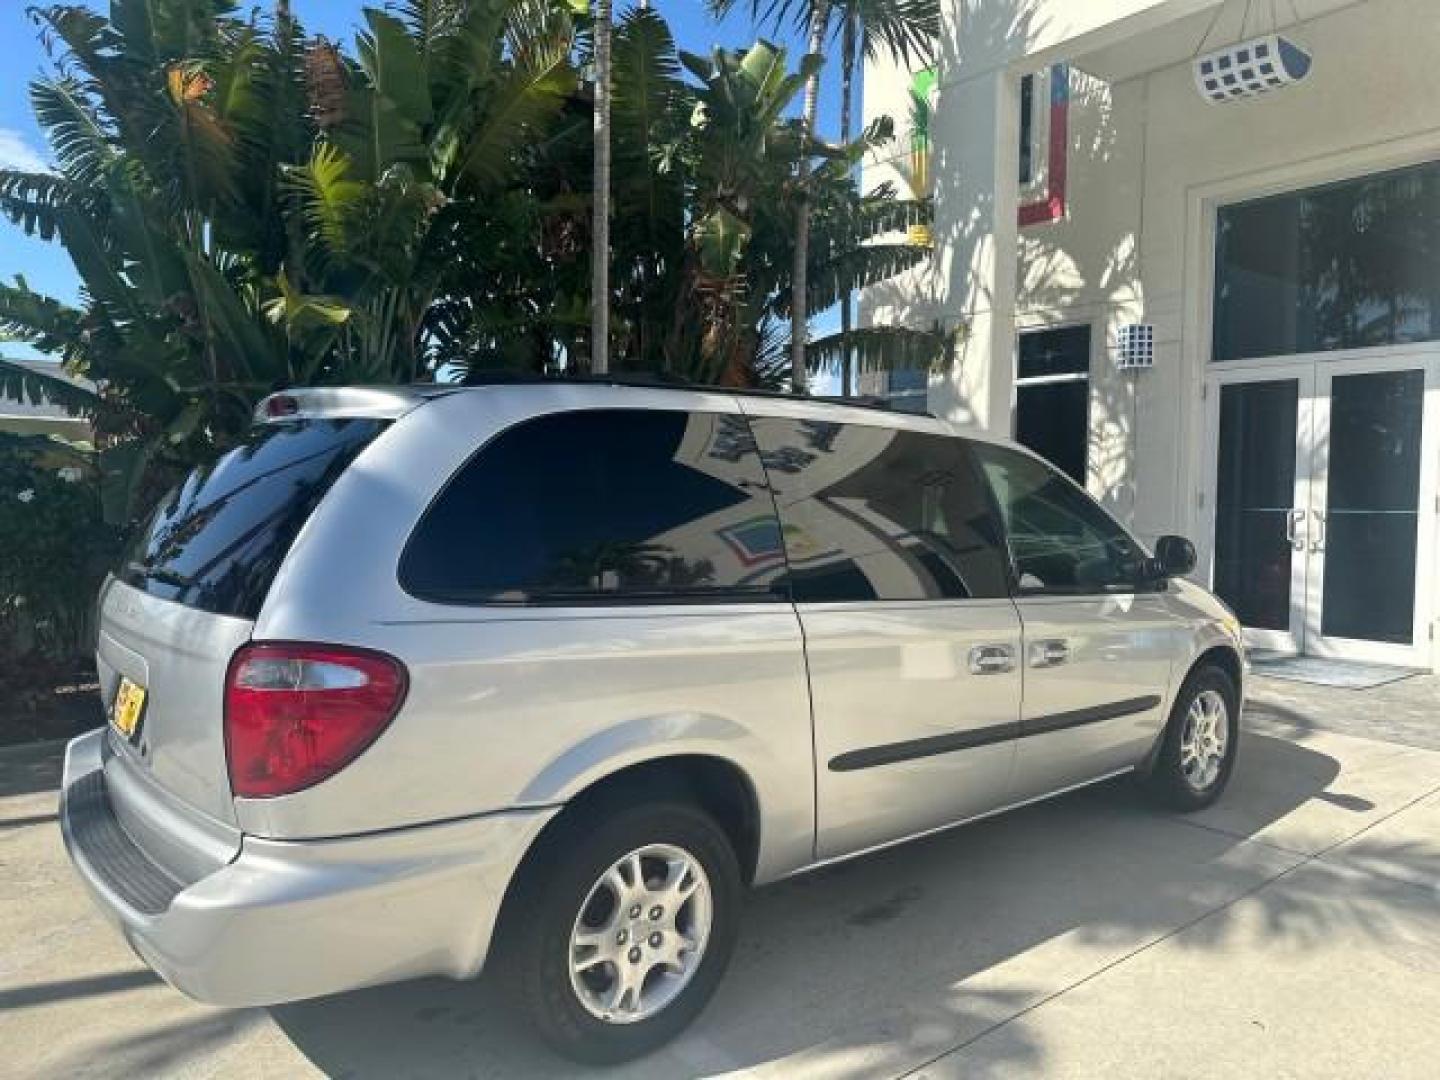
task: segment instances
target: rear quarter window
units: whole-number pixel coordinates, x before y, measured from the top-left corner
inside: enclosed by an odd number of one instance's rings
[[[152,595],[204,611],[252,619],[257,616],[271,584],[300,529],[338,477],[389,422],[375,419],[309,419],[256,427],[241,444],[210,465],[197,468],[163,498],[130,546],[116,576]]]

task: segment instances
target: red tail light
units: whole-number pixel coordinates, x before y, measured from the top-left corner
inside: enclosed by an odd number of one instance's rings
[[[224,728],[231,790],[236,797],[267,797],[294,793],[334,775],[364,751],[391,722],[404,698],[409,678],[401,662],[381,653],[329,645],[259,644],[243,646],[232,658],[226,678]]]

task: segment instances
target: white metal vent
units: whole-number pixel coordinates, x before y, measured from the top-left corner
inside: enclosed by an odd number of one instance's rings
[[[1155,334],[1154,326],[1149,324],[1130,324],[1118,327],[1115,354],[1117,368],[1121,370],[1142,370],[1154,368],[1155,350],[1154,346]]]

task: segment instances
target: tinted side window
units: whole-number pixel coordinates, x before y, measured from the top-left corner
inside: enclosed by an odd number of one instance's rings
[[[415,596],[451,603],[655,601],[729,598],[768,599],[784,571],[784,555],[772,504],[746,420],[739,416],[644,410],[600,410],[560,413],[528,421],[503,432],[459,470],[419,523],[401,560],[401,584]]]
[[[1000,532],[981,481],[962,440],[938,435],[859,425],[764,418],[752,422],[779,508],[791,567],[791,586],[796,601],[919,600],[1006,596],[1007,578]]]
[[[976,443],[973,449],[993,490],[1003,518],[1021,592],[1085,593],[1134,590],[1143,565],[1144,553],[1131,537],[1077,486],[1042,462],[1008,448]]]

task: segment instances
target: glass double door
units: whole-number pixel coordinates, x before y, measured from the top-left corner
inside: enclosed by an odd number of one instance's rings
[[[1431,583],[1435,560],[1437,442],[1433,403],[1440,388],[1440,365],[1429,356],[1398,356],[1298,361],[1216,375],[1207,395],[1215,463],[1209,501],[1214,510],[1213,587],[1243,622],[1252,647],[1330,657],[1429,667]]]

